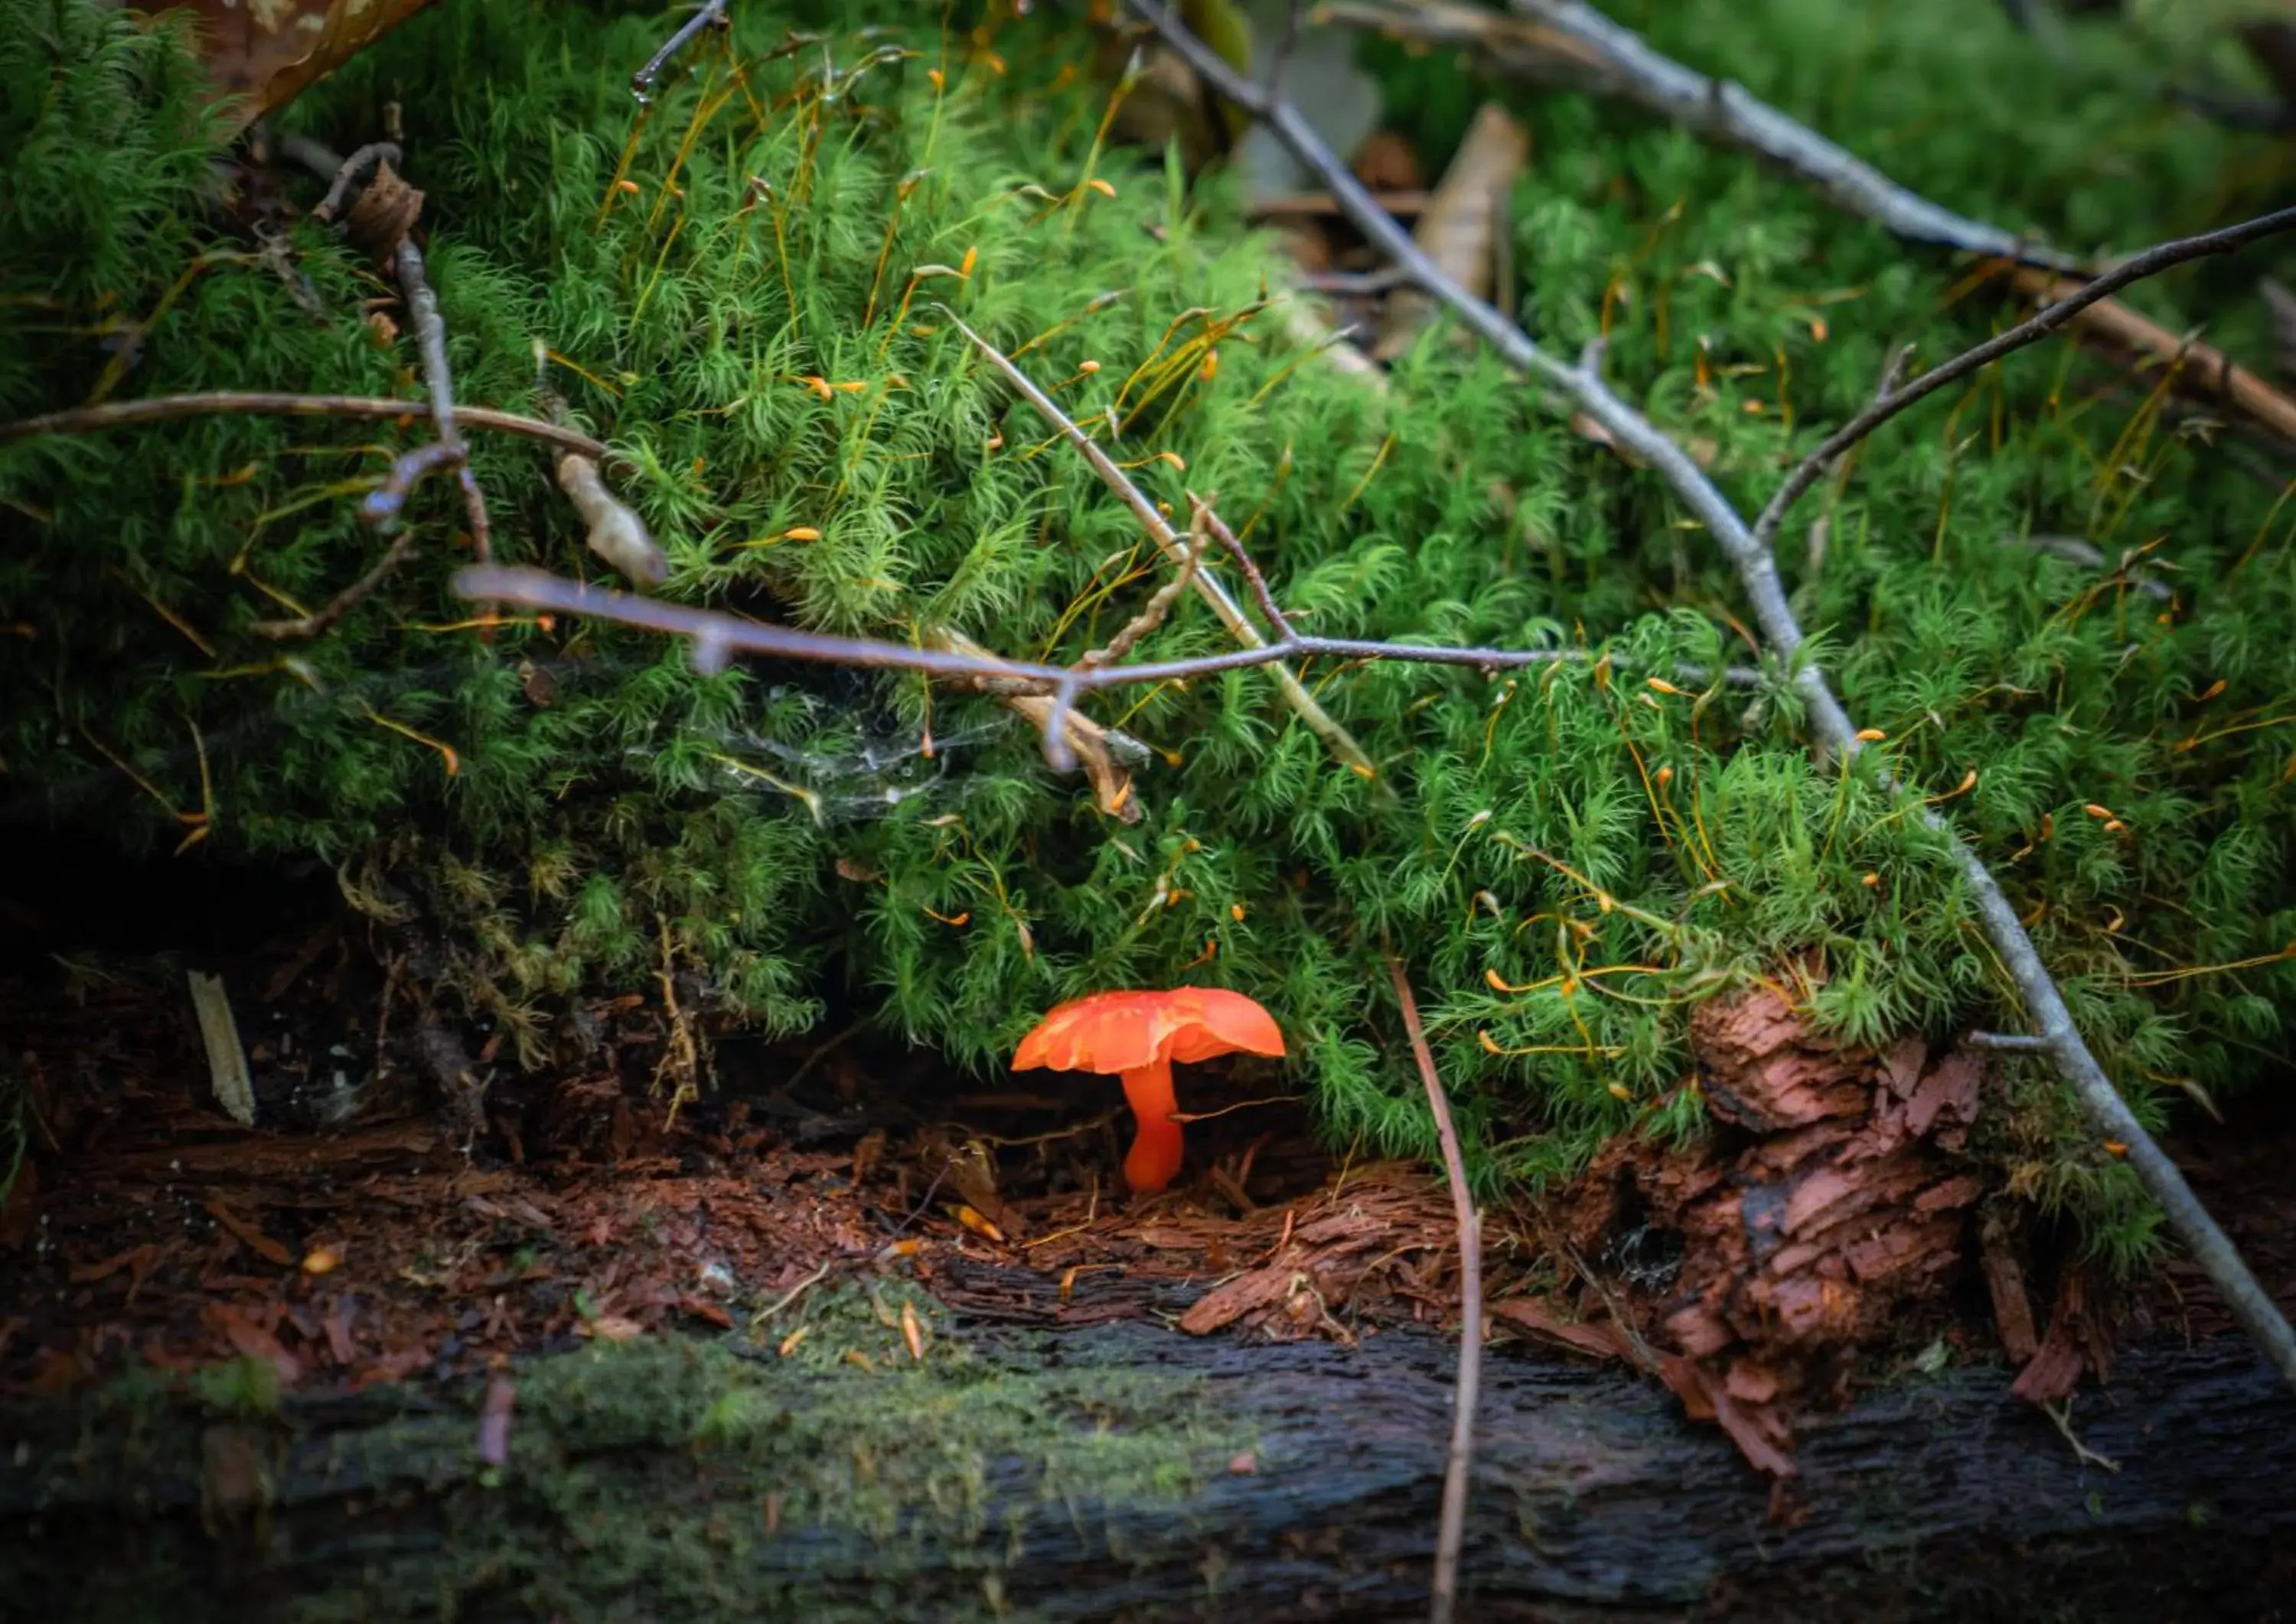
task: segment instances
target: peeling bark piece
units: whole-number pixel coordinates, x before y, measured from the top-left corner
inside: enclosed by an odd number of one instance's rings
[[[1490,1304],[1489,1315],[1514,1329],[1550,1340],[1603,1360],[1621,1357],[1618,1343],[1609,1333],[1590,1325],[1562,1320],[1539,1300],[1529,1298],[1520,1298]]]
[[[2079,1267],[2068,1264],[2060,1278],[2048,1327],[2037,1353],[2026,1363],[2011,1389],[2015,1397],[2034,1404],[2046,1405],[2061,1402],[2074,1391],[2084,1371],[2091,1366],[2097,1347],[2086,1281]]]
[[[1782,997],[1765,991],[1701,1009],[1691,1022],[1702,1086],[1717,1117],[1742,1131],[1680,1152],[1644,1144],[1606,1150],[1582,1182],[1579,1210],[1566,1224],[1582,1255],[1597,1261],[1620,1254],[1624,1232],[1670,1231],[1683,1247],[1678,1274],[1655,1292],[1628,1272],[1628,1291],[1671,1345],[1662,1374],[1693,1415],[1716,1421],[1760,1471],[1790,1474],[1793,1422],[1800,1413],[1841,1401],[1851,1354],[1888,1334],[1906,1307],[1932,1295],[1963,1259],[1966,1212],[1981,1193],[1981,1181],[1953,1158],[1980,1104],[1983,1058],[1955,1050],[1931,1061],[1925,1041],[1909,1038],[1878,1055],[1841,1048],[1813,1034]]]
[[[1758,997],[1705,1005],[1693,1017],[1692,1043],[1710,1065],[1704,1084],[1710,1108],[1725,1121],[1765,1132],[1858,1113],[1870,1104],[1870,1094],[1854,1072],[1822,1048],[1782,999],[1766,992]]]
[[[2013,1363],[2028,1364],[2038,1351],[2039,1341],[2021,1267],[2010,1250],[2005,1227],[1997,1217],[1989,1215],[1980,1227],[1980,1263],[2005,1352]]]
[[[1180,1329],[1194,1335],[1204,1335],[1226,1326],[1250,1311],[1280,1305],[1289,1296],[1292,1279],[1299,1270],[1295,1262],[1283,1262],[1247,1273],[1219,1286],[1194,1302],[1179,1319]]]

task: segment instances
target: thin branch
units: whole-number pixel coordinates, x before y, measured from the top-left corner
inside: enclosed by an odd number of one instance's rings
[[[400,239],[395,249],[396,270],[416,331],[437,439],[454,463],[470,523],[474,557],[481,566],[491,562],[491,526],[483,493],[468,465],[468,450],[455,420],[452,375],[447,357],[445,329],[436,297],[428,284],[422,257],[410,235]]]
[[[2296,208],[2289,208],[2213,232],[2165,242],[2131,257],[2028,319],[1880,398],[1825,439],[1797,466],[1772,496],[1751,529],[1754,544],[1766,547],[1795,501],[1820,479],[1835,458],[1895,416],[1938,390],[2013,351],[2038,341],[2083,310],[2129,285],[2174,266],[2202,257],[2228,252],[2273,234],[2296,228]]]
[[[1318,176],[1361,231],[1511,362],[1560,388],[1583,411],[1659,474],[1717,541],[1737,571],[1773,655],[1792,668],[1817,743],[1848,761],[1864,744],[1820,667],[1795,660],[1805,640],[1768,550],[1693,461],[1651,422],[1612,393],[1595,368],[1602,351],[1594,345],[1575,366],[1544,351],[1495,308],[1469,295],[1383,213],[1292,105],[1268,99],[1154,0],[1128,1],[1214,89],[1267,123],[1294,157]],[[2169,1158],[2143,1128],[2083,1040],[2058,988],[1989,869],[1942,814],[1925,807],[1919,815],[1929,826],[1950,837],[1983,929],[2021,994],[2035,1027],[2100,1137],[2126,1144],[2129,1165],[2240,1323],[2291,1386],[2296,1388],[2296,1333]]]
[[[261,636],[276,640],[316,638],[371,595],[416,552],[419,532],[412,529],[402,530],[368,571],[314,613],[291,619],[257,621],[252,629]]]
[[[2046,1039],[2034,1035],[1995,1032],[1987,1030],[1973,1030],[1964,1034],[1964,1042],[1971,1047],[2012,1053],[2046,1053],[2049,1046]]]
[[[0,423],[0,444],[41,436],[78,434],[195,416],[221,415],[264,415],[394,420],[428,414],[428,403],[394,398],[250,391],[208,391],[112,402],[64,410]],[[571,429],[531,417],[488,408],[463,406],[456,409],[457,422],[463,427],[508,433],[604,462],[624,470],[634,467],[602,442]]]
[[[1302,272],[1296,278],[1297,285],[1305,291],[1342,297],[1371,297],[1388,292],[1410,280],[1402,267],[1391,266],[1370,272]]]
[[[1473,1446],[1474,1417],[1479,1398],[1483,1318],[1480,1257],[1480,1218],[1469,1190],[1462,1150],[1412,990],[1400,961],[1390,956],[1388,964],[1413,1054],[1432,1113],[1452,1193],[1461,1256],[1462,1338],[1455,1387],[1453,1428],[1441,1505],[1430,1609],[1431,1624],[1450,1624],[1456,1607]]]
[[[1561,663],[1584,664],[1619,657],[1580,650],[1515,650],[1329,638],[1300,635],[1221,653],[1094,668],[1066,667],[804,630],[598,587],[531,568],[472,565],[455,573],[453,586],[463,597],[598,619],[692,639],[695,668],[714,675],[737,652],[883,669],[900,669],[992,685],[1001,692],[1050,694],[1056,709],[1046,726],[1046,758],[1056,770],[1068,771],[1077,763],[1060,719],[1086,693],[1128,685],[1177,682],[1304,657],[1435,664],[1496,671]],[[1724,668],[1721,680],[1736,688],[1759,687],[1761,674],[1745,668]],[[1686,682],[1709,681],[1705,667],[1676,666]]]
[[[332,221],[354,185],[380,162],[398,163],[402,159],[401,148],[392,142],[379,142],[362,146],[336,166],[327,193],[313,211],[313,217],[324,224]],[[324,161],[325,149],[304,141],[289,149],[290,155],[315,164]]]
[[[365,497],[361,505],[361,519],[385,534],[395,525],[414,489],[432,473],[461,464],[467,454],[460,447],[451,447],[439,440],[422,444],[396,458],[383,481]]]
[[[1293,195],[1281,195],[1255,200],[1246,209],[1247,218],[1317,217],[1342,215],[1346,211],[1327,193]],[[1381,207],[1398,217],[1414,217],[1426,210],[1432,195],[1424,190],[1383,191],[1374,193]]]
[[[679,27],[632,78],[632,93],[642,108],[650,104],[654,83],[669,63],[706,28],[727,29],[730,25],[726,15],[727,0],[705,0],[692,18]]]
[[[1189,546],[1187,558],[1174,578],[1158,588],[1139,613],[1131,619],[1103,647],[1086,652],[1076,663],[1086,667],[1105,666],[1121,659],[1143,638],[1154,631],[1162,622],[1181,593],[1187,590],[1201,568],[1202,558],[1210,539],[1198,521]]]
[[[1259,608],[1270,627],[1281,639],[1291,641],[1298,636],[1289,619],[1276,603],[1260,570],[1226,523],[1192,490],[1188,492],[1193,512],[1221,544],[1242,574]]]

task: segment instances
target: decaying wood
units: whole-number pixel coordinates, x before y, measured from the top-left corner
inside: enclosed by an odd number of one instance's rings
[[[1880,1055],[1841,1049],[1816,1036],[1778,994],[1766,989],[1702,1006],[1691,1025],[1708,1111],[1726,1131],[1687,1148],[1637,1138],[1616,1139],[1591,1166],[1566,1226],[1573,1257],[1619,1257],[1628,1243],[1656,1232],[1679,1239],[1679,1265],[1630,1288],[1661,1376],[1693,1417],[1718,1422],[1756,1466],[1782,1478],[1795,1474],[1792,1448],[1798,1415],[1844,1400],[1856,1353],[1890,1339],[1906,1308],[1935,1298],[1964,1261],[1966,1215],[1981,1190],[1976,1173],[1956,1160],[1979,1110],[1984,1056],[1957,1048],[1932,1056],[1922,1038],[1907,1038]]]
[[[567,1616],[672,1620],[702,1615],[619,1567],[586,1520],[599,1514],[710,1540],[727,1616],[1193,1620],[1391,1620],[1418,1610],[1446,1459],[1452,1350],[1445,1338],[1398,1332],[1350,1349],[1316,1342],[1255,1347],[1128,1325],[1028,1341],[980,1325],[957,1330],[979,1359],[1017,1376],[1066,1362],[1199,1378],[1206,1423],[1257,1439],[1248,1457],[1206,1459],[1184,1496],[1044,1500],[1035,1467],[1017,1456],[985,1464],[992,1538],[955,1540],[925,1520],[886,1539],[775,1520],[749,1497],[725,1501],[695,1445],[663,1445],[520,1404],[510,1422],[512,1466],[487,1466],[487,1382],[293,1399],[273,1419],[219,1421],[183,1409],[139,1429],[92,1431],[62,1403],[0,1416],[0,1593],[21,1618],[234,1617],[526,1618],[516,1583],[546,1551],[555,1594],[580,1599]],[[2085,1466],[2040,1411],[2013,1398],[2001,1368],[1976,1366],[1872,1391],[1803,1436],[1795,1498],[1783,1507],[1717,1432],[1684,1426],[1666,1394],[1625,1369],[1494,1348],[1486,1374],[1462,1611],[1476,1620],[1887,1617],[1895,1620],[2005,1617],[2001,1597],[2047,1595],[2062,1615],[2094,1620],[2264,1616],[2296,1577],[2296,1402],[2249,1349],[2229,1341],[2133,1353],[2116,1374],[2112,1401],[2079,1417],[2083,1443],[2121,1470]],[[752,1368],[777,1405],[816,1403],[837,1382],[899,1393],[865,1372],[799,1375],[767,1354]],[[490,1551],[478,1529],[518,1548]]]

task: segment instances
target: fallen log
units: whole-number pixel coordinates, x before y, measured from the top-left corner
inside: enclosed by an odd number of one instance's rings
[[[934,1619],[1394,1620],[1423,1605],[1445,1456],[1452,1347],[1429,1333],[1382,1333],[1353,1348],[1190,1338],[1136,1323],[1051,1333],[959,1321],[917,1341],[914,1325],[841,1350],[826,1319],[805,1346],[654,1337],[540,1357],[481,1387],[406,1384],[233,1414],[149,1382],[0,1412],[0,1617],[85,1620]],[[1891,1617],[2260,1618],[2296,1587],[2296,1402],[2251,1349],[2227,1338],[2195,1348],[2134,1349],[2072,1419],[2083,1455],[1992,1366],[1901,1376],[1803,1430],[1792,1501],[1782,1504],[1717,1430],[1687,1424],[1665,1390],[1620,1370],[1496,1346],[1487,1361],[1462,1605],[1472,1619]]]

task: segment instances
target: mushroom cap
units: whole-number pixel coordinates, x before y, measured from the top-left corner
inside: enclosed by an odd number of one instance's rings
[[[1039,1067],[1117,1074],[1163,1062],[1193,1062],[1239,1051],[1278,1057],[1285,1053],[1283,1036],[1272,1016],[1253,999],[1226,989],[1185,987],[1160,991],[1112,991],[1092,994],[1055,1006],[1022,1040],[1012,1062],[1015,1070]]]

